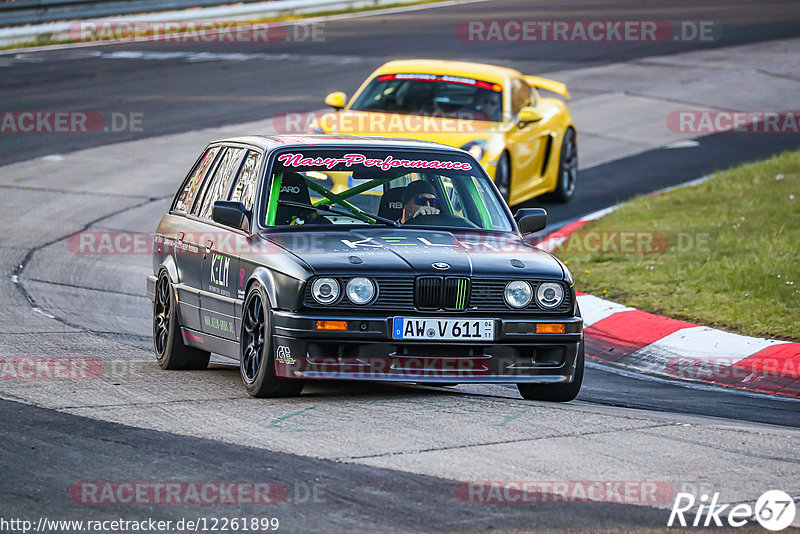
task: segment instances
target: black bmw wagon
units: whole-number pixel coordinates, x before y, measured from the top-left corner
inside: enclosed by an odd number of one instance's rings
[[[165,369],[204,369],[212,352],[239,361],[244,387],[252,397],[298,396],[307,380],[357,380],[410,382],[437,385],[469,383],[515,383],[524,399],[570,401],[579,393],[584,369],[583,328],[571,274],[559,259],[524,242],[523,235],[544,229],[547,213],[537,208],[520,209],[513,216],[482,166],[467,152],[442,145],[405,140],[341,136],[251,136],[214,141],[204,150],[182,183],[155,233],[153,271],[146,286],[153,305],[154,347],[159,365]]]

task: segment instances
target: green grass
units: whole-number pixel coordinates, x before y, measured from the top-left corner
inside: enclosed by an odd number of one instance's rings
[[[719,172],[711,179],[699,185],[677,189],[659,196],[636,198],[609,215],[587,225],[577,237],[563,244],[554,254],[566,261],[576,280],[577,289],[650,312],[753,336],[800,340],[800,151],[782,153],[770,159]],[[626,231],[654,233],[654,243],[668,244],[661,252],[645,253],[581,252],[588,232]],[[697,237],[705,240],[698,247]]]

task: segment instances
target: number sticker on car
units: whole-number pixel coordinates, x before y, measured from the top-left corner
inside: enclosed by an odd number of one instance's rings
[[[491,319],[453,319],[394,317],[392,339],[418,340],[494,340],[495,321]]]

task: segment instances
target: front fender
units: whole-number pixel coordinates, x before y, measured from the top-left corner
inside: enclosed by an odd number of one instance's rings
[[[297,310],[301,306],[304,281],[284,275],[263,267],[258,267],[253,273],[247,286],[248,292],[253,283],[257,283],[264,287],[269,299],[272,309]]]

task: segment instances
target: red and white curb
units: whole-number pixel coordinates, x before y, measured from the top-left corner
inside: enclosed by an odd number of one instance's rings
[[[585,293],[579,293],[577,297],[584,321],[586,356],[592,359],[642,372],[660,375],[675,379],[707,383],[768,394],[800,398],[800,343],[795,343],[740,335],[652,314]],[[547,251],[552,251],[572,234],[590,222],[614,210],[615,206],[586,216],[565,226],[542,239],[536,246]]]
[[[702,382],[769,394],[800,398],[800,343],[789,342],[744,336],[648,313],[588,294],[578,294],[578,301],[584,321],[586,354],[589,358],[639,371],[665,376],[675,379]]]

